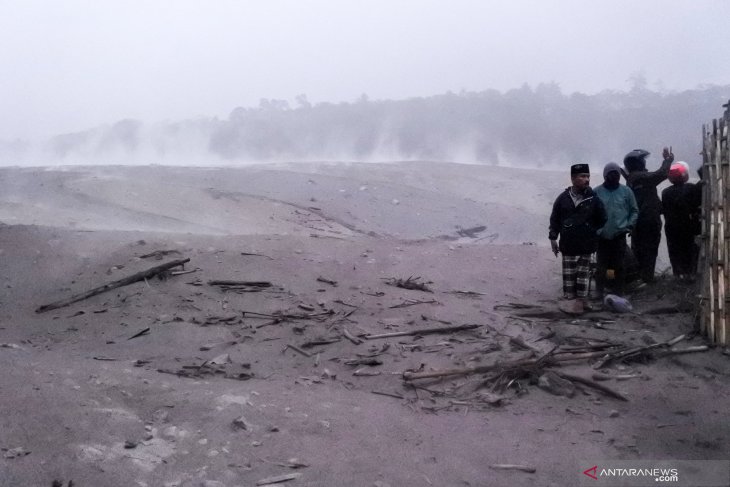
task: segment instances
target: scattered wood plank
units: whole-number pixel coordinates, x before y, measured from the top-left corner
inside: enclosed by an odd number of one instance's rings
[[[473,291],[451,290],[453,291],[448,291],[445,293],[449,294],[453,294],[462,297],[476,299],[480,299],[481,297],[487,295],[484,293]]]
[[[383,364],[382,360],[378,359],[374,357],[362,357],[364,358],[351,359],[344,362],[346,365],[357,366],[361,365],[374,366],[382,365]]]
[[[395,398],[403,400],[404,398],[402,395],[395,393],[388,392],[382,391],[373,390],[370,392],[377,395],[381,395]]]
[[[165,256],[173,254],[181,255],[181,252],[175,249],[166,249],[164,250],[157,250],[147,254],[141,255],[140,258],[144,259],[148,258],[153,257],[157,260],[161,260]]]
[[[239,293],[252,292],[259,292],[272,287],[273,283],[266,281],[249,281],[227,280],[209,280],[208,285],[217,286],[224,292],[235,292]]]
[[[612,352],[610,352],[604,356],[602,360],[598,361],[594,366],[595,369],[599,369],[615,360],[621,360],[629,358],[635,358],[638,356],[644,355],[658,348],[668,348],[678,343],[687,337],[683,334],[665,342],[654,343],[646,346],[635,347]]]
[[[311,348],[322,345],[327,345],[341,341],[341,338],[337,337],[339,338],[321,339],[311,340],[301,344],[301,348]]]
[[[427,292],[434,292],[427,287],[425,283],[418,282],[420,279],[420,277],[415,277],[411,276],[405,280],[398,278],[386,278],[386,284],[397,287],[410,290],[417,290]]]
[[[40,313],[68,306],[74,303],[102,293],[107,291],[131,284],[140,281],[148,279],[161,274],[177,266],[182,266],[191,260],[186,258],[169,262],[137,273],[132,275],[92,289],[86,292],[72,296],[69,298],[61,300],[45,305],[40,306],[35,312]]]
[[[140,337],[144,335],[149,334],[151,328],[147,327],[132,336],[127,339],[130,340],[131,340],[135,338]]]
[[[506,304],[496,305],[492,308],[495,310],[506,309],[537,309],[542,308],[542,306],[529,304],[517,303],[508,303]]]
[[[283,352],[284,350],[285,352],[287,348],[291,349],[300,354],[306,357],[310,358],[313,356],[308,352],[307,352],[296,346],[291,344],[287,344],[284,348]]]
[[[402,302],[402,303],[388,307],[391,309],[408,307],[421,304],[441,304],[435,300],[406,300]]]
[[[318,282],[322,282],[330,285],[337,288],[338,282],[330,279],[328,279],[324,277],[320,276],[316,279]]]
[[[364,338],[369,339],[367,340],[404,336],[413,336],[430,334],[453,333],[478,328],[482,325],[474,324],[467,324],[454,327],[439,327],[416,330],[370,335],[365,335]]]
[[[587,378],[571,374],[567,374],[562,372],[554,372],[559,376],[570,381],[580,383],[597,390],[611,397],[624,401],[629,401],[626,397],[610,388]]]
[[[353,344],[358,345],[362,343],[362,340],[361,340],[350,333],[347,329],[343,328],[343,336],[353,343]]]
[[[560,363],[586,359],[604,355],[604,352],[595,352],[580,354],[560,356],[556,356],[548,351],[548,355],[538,358],[527,358],[510,361],[498,362],[488,365],[466,368],[447,369],[438,371],[422,372],[405,371],[402,375],[404,380],[409,381],[421,379],[445,377],[450,376],[459,376],[492,372],[497,370],[501,370],[505,371],[520,368],[525,368],[539,366],[546,366]]]
[[[694,346],[681,349],[676,348],[672,348],[669,350],[660,353],[663,355],[672,355],[689,353],[704,352],[710,349],[708,346],[703,345],[701,346]]]
[[[291,473],[293,474],[288,474],[270,477],[262,479],[256,482],[256,486],[261,486],[286,482],[292,480],[299,478],[303,474],[299,473]]]

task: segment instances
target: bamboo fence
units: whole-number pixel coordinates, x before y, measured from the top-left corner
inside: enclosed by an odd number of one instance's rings
[[[714,119],[712,124],[703,125],[703,162],[702,239],[699,266],[701,272],[700,317],[700,326],[703,333],[707,335],[710,341],[722,345],[729,345],[728,323],[730,319],[728,311],[728,297],[727,293],[730,288],[730,253],[729,248],[730,230],[726,227],[730,219],[730,202],[728,196],[730,181],[730,152],[728,146],[728,129],[730,118]]]

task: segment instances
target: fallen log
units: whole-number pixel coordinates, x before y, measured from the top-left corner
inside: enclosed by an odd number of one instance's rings
[[[37,313],[42,313],[51,310],[68,306],[74,303],[116,288],[122,287],[136,282],[148,279],[165,272],[174,267],[181,266],[190,261],[189,257],[169,262],[146,270],[90,290],[86,292],[72,296],[69,298],[61,300],[45,305],[41,306],[34,311]]]
[[[450,333],[461,331],[474,329],[479,327],[482,325],[474,324],[467,324],[454,327],[443,327],[429,328],[418,330],[388,333],[373,335],[365,335],[364,339],[377,339],[394,337],[405,336],[412,336],[429,334]]]

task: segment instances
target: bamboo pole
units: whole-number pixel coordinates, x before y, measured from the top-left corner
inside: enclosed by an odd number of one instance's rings
[[[709,213],[710,190],[706,184],[709,173],[708,134],[709,127],[703,123],[702,130],[703,151],[702,152],[703,160],[702,164],[704,185],[702,191],[701,245],[700,253],[698,265],[701,271],[700,316],[700,325],[701,333],[706,335],[708,331],[709,309],[710,276],[708,275],[709,237],[709,220],[707,216]]]
[[[719,135],[720,143],[720,166],[722,174],[723,224],[726,225],[729,220],[730,212],[728,197],[728,187],[730,187],[730,155],[728,152],[728,124],[727,120],[722,120],[720,124],[720,131]],[[722,307],[723,305],[722,321],[717,339],[720,344],[727,345],[728,312],[728,308],[726,304],[726,292],[730,287],[730,275],[728,267],[730,264],[730,256],[728,253],[728,244],[725,237],[725,226],[723,226],[722,252],[723,274],[722,278],[723,294]]]

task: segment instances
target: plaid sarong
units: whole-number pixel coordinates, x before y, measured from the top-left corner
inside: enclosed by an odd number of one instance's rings
[[[590,267],[591,254],[572,256],[567,256],[562,254],[562,268],[564,297],[570,299],[577,298],[587,298],[589,289]]]

